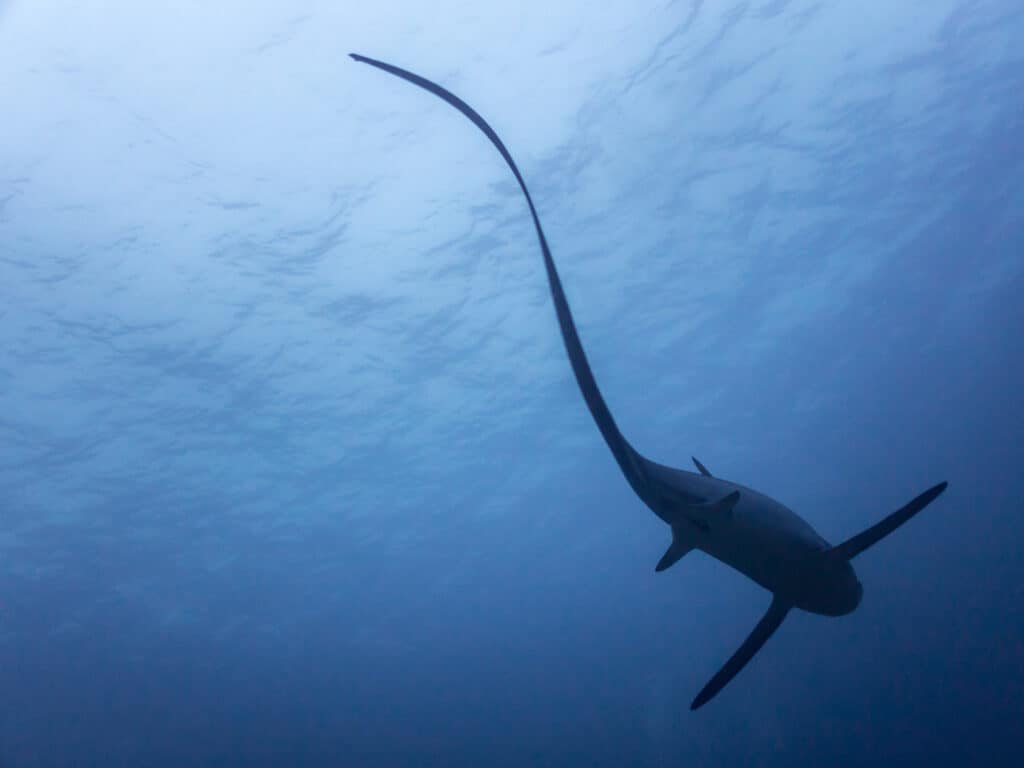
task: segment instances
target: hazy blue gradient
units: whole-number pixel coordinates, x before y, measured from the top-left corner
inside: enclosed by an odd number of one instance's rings
[[[1017,765],[1024,708],[1024,357],[1024,5],[1017,0],[657,2],[246,2],[114,3],[0,2],[0,756],[3,766],[572,766]],[[839,542],[944,478],[951,489],[912,523],[856,561],[866,594],[859,611],[840,620],[794,614],[746,671],[703,711],[687,704],[758,620],[770,599],[756,585],[700,554],[656,576],[669,531],[632,496],[585,409],[564,356],[525,205],[500,157],[466,120],[431,96],[346,58],[350,50],[393,62],[440,81],[479,109],[508,143],[533,190],[597,377],[626,436],[651,459],[684,466],[694,453],[715,473],[771,493]]]

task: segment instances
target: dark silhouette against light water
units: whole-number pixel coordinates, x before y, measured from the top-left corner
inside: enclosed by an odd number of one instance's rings
[[[436,83],[396,66],[355,54],[351,57],[408,81],[444,99],[478,126],[503,156],[524,194],[535,227],[564,344],[583,398],[624,476],[639,498],[672,529],[672,542],[656,567],[657,572],[667,569],[695,548],[733,567],[772,593],[770,608],[740,647],[691,702],[691,709],[698,709],[716,695],[756,654],[793,608],[828,616],[841,616],[854,611],[861,601],[862,588],[850,561],[913,517],[946,489],[946,481],[935,485],[875,525],[834,547],[793,511],[764,494],[713,475],[696,457],[697,473],[657,464],[638,453],[620,432],[598,388],[582,346],[540,220],[524,180],[507,148],[487,122],[468,104]]]

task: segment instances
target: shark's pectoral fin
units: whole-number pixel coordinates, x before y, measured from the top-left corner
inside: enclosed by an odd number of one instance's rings
[[[655,570],[657,572],[663,571],[670,567],[680,560],[683,556],[693,549],[673,527],[673,539],[671,544],[657,564]]]
[[[701,474],[702,475],[708,477],[713,477],[711,473],[707,469],[697,458],[692,456],[692,460],[694,464]]]
[[[693,701],[690,709],[695,710],[702,706],[721,691],[753,657],[781,624],[791,607],[775,596],[768,610],[741,646],[726,663],[705,686]]]
[[[870,528],[834,547],[832,551],[835,555],[849,560],[862,552],[892,532],[919,512],[943,493],[947,486],[947,482],[942,482],[916,497],[901,508]]]

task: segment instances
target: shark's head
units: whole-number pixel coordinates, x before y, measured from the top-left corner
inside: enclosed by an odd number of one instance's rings
[[[823,553],[829,559],[826,568],[827,578],[822,580],[815,596],[816,612],[824,615],[840,616],[852,613],[859,605],[863,596],[863,587],[849,561],[844,558],[834,556],[832,552]]]

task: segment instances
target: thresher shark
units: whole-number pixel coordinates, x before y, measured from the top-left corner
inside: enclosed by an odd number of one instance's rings
[[[600,392],[583,349],[538,215],[524,180],[507,148],[489,124],[463,100],[426,78],[384,62],[351,53],[352,58],[410,82],[444,100],[473,122],[489,139],[506,162],[522,190],[534,224],[563,341],[581,394],[614,458],[634,492],[671,530],[672,542],[654,569],[662,572],[693,550],[700,550],[741,572],[773,594],[769,608],[742,645],[696,696],[690,707],[697,710],[715,696],[754,656],[794,608],[825,616],[841,616],[854,611],[861,601],[863,589],[850,561],[913,517],[946,490],[946,481],[935,485],[875,525],[833,547],[804,520],[781,503],[757,491],[715,476],[694,457],[695,472],[664,466],[641,456],[622,435]]]

